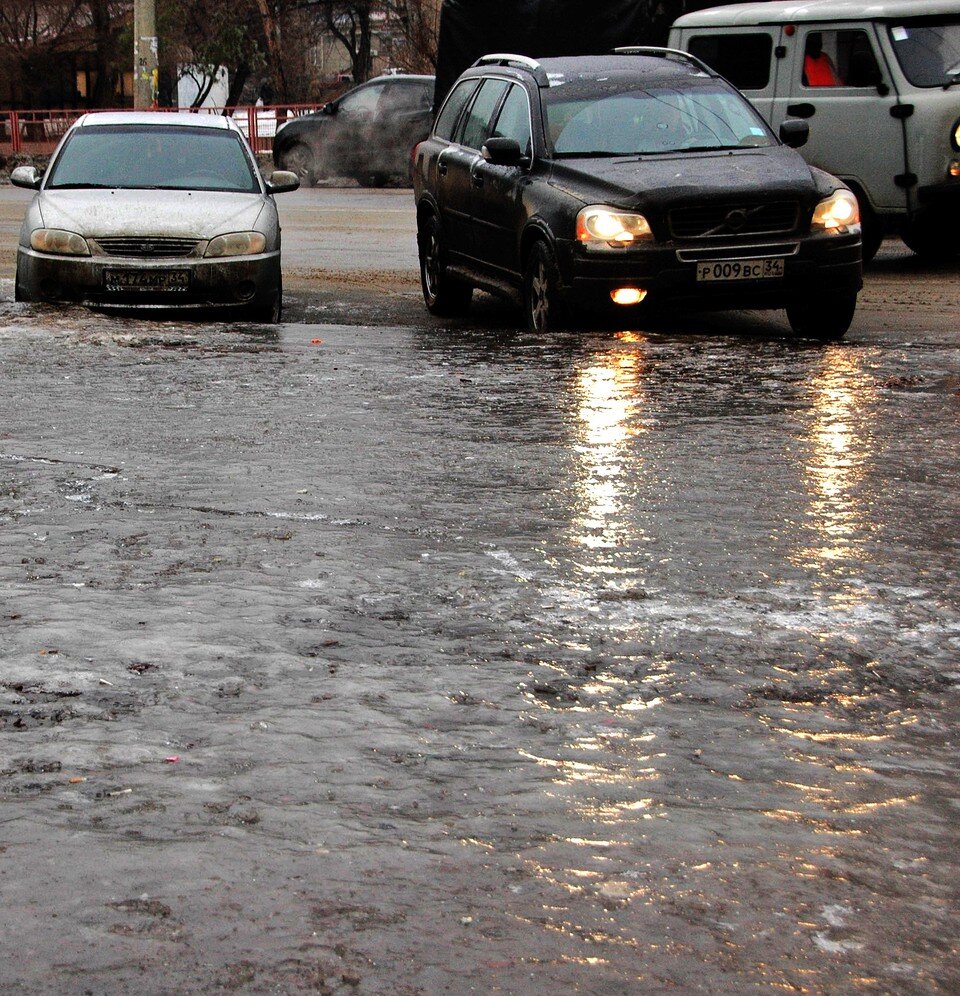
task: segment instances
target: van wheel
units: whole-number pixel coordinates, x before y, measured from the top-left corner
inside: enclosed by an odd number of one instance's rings
[[[857,293],[835,293],[812,294],[808,297],[796,299],[787,304],[786,313],[793,332],[798,336],[826,342],[840,340],[850,327],[854,316],[857,300]]]
[[[463,315],[469,307],[473,291],[471,286],[446,274],[446,248],[440,223],[435,215],[431,214],[418,225],[418,244],[422,292],[427,309],[433,314],[439,316]]]
[[[570,313],[559,288],[559,272],[553,252],[545,242],[537,241],[530,252],[524,272],[523,287],[524,308],[528,327],[533,332],[555,331],[567,327],[570,321]]]
[[[923,259],[931,261],[942,261],[952,259],[960,250],[960,241],[957,237],[955,219],[942,217],[936,222],[924,219],[915,220],[907,224],[902,233],[902,239],[911,250]]]

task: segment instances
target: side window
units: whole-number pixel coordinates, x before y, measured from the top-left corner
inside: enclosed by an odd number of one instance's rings
[[[445,103],[437,120],[434,130],[434,135],[439,138],[450,141],[462,110],[477,88],[478,80],[474,79],[469,79],[461,82],[456,86]]]
[[[804,42],[804,58],[802,76],[803,85],[810,88],[835,87],[872,88],[882,80],[878,63],[866,31],[854,29],[839,30],[815,30],[807,32]]]
[[[529,103],[526,91],[522,86],[513,85],[503,105],[490,137],[500,137],[516,139],[524,155],[531,156],[532,148]]]
[[[384,88],[384,84],[377,84],[361,88],[345,96],[338,105],[339,113],[371,113],[375,111],[379,99]]]
[[[479,149],[490,133],[490,124],[492,115],[508,85],[506,81],[491,79],[485,79],[477,95],[467,113],[461,128],[460,143],[469,148]]]
[[[409,112],[429,109],[432,98],[428,88],[412,83],[396,83],[385,85],[379,104],[378,110],[382,113],[399,112]]]
[[[740,90],[764,90],[770,82],[773,40],[769,33],[738,33],[727,35],[716,34],[695,36],[689,39],[687,50],[723,76]]]

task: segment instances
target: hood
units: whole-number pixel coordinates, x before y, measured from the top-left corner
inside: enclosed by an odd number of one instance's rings
[[[605,203],[630,210],[663,211],[682,204],[737,200],[762,189],[763,200],[792,199],[811,201],[817,198],[817,188],[809,167],[795,150],[776,146],[762,149],[693,153],[678,155],[555,161],[550,182],[587,203]]]
[[[62,228],[89,237],[124,236],[161,236],[208,239],[220,234],[253,230],[264,205],[263,195],[250,193],[149,190],[58,190],[42,191],[38,197],[43,226],[51,228]]]

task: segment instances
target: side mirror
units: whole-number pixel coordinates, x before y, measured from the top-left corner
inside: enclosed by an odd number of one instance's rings
[[[321,109],[321,113],[328,116],[332,116],[336,114],[338,109],[336,104],[331,102],[323,105]]]
[[[10,176],[10,180],[13,185],[28,189],[39,189],[42,179],[42,172],[38,170],[35,166],[22,166],[14,168]]]
[[[517,141],[510,138],[499,137],[488,139],[481,149],[481,155],[487,161],[495,165],[512,166],[519,166],[525,158]]]
[[[266,185],[268,193],[275,194],[292,191],[298,189],[300,185],[300,179],[297,174],[291,171],[281,170],[273,172],[267,180]]]
[[[788,119],[781,123],[779,131],[780,138],[783,143],[789,147],[796,149],[805,145],[809,139],[809,124],[806,120]]]

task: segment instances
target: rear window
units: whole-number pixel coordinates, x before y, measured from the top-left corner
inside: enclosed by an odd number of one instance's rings
[[[773,48],[772,36],[765,33],[738,33],[727,35],[712,34],[691,37],[686,49],[741,90],[761,90],[766,88],[770,82],[771,60]]]
[[[261,189],[243,145],[235,132],[204,127],[141,125],[82,126],[73,131],[48,176],[45,189],[77,188],[206,190],[259,193]]]

